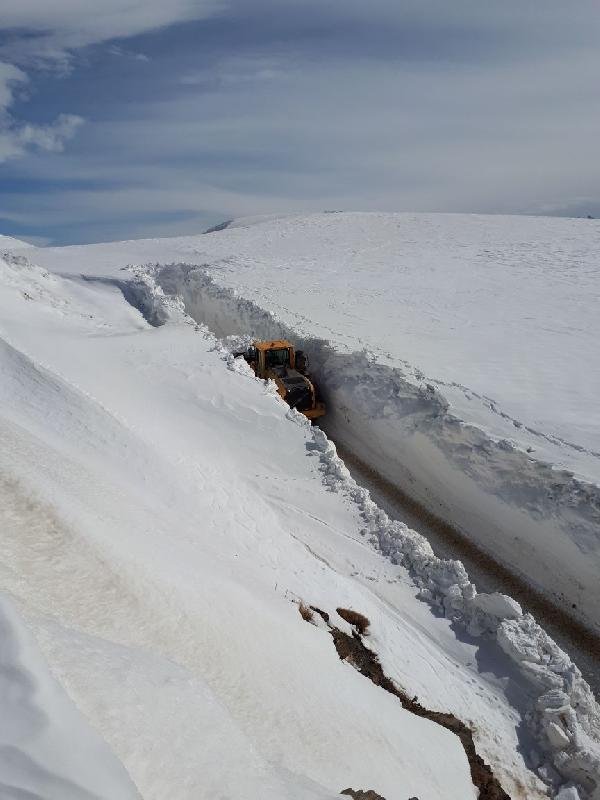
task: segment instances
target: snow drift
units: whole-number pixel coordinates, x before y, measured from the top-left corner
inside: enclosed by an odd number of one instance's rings
[[[442,610],[446,617],[462,627],[472,636],[493,638],[527,680],[532,699],[526,719],[532,738],[537,743],[540,775],[557,789],[570,781],[591,797],[596,798],[596,787],[600,785],[600,711],[588,686],[571,660],[515,601],[501,594],[478,594],[460,562],[438,559],[425,539],[402,523],[390,520],[372,501],[367,491],[357,486],[337,454],[334,445],[320,429],[310,427],[301,415],[288,411],[288,416],[310,431],[326,484],[335,491],[345,493],[359,508],[364,522],[363,535],[394,563],[407,566],[420,586],[420,597]],[[128,289],[123,288],[124,277],[116,283],[129,301],[134,301],[148,320],[163,320],[174,310],[179,314],[183,309],[194,318],[225,339],[234,332],[265,338],[289,337],[292,332],[268,314],[235,293],[216,285],[204,269],[175,264],[163,266],[131,268],[132,279]],[[331,400],[331,386],[338,374],[357,372],[355,382],[371,404],[389,402],[389,374],[373,388],[369,387],[369,367],[373,365],[367,354],[342,355],[334,352],[327,342],[295,338],[309,353],[318,376],[333,375],[334,380],[323,378],[322,384]],[[430,431],[433,419],[447,410],[433,388],[414,396],[412,414],[424,414]],[[234,366],[231,355],[225,350],[225,358]],[[240,366],[242,373],[246,371],[243,361]]]

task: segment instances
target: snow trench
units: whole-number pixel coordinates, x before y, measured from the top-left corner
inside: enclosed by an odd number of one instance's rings
[[[600,635],[600,580],[600,488],[577,479],[573,474],[536,460],[507,440],[494,441],[484,431],[453,416],[442,393],[431,384],[414,385],[401,370],[381,364],[368,352],[338,353],[326,340],[302,337],[260,307],[216,283],[204,268],[180,264],[153,268],[153,276],[169,298],[180,298],[188,314],[221,338],[234,334],[263,338],[291,338],[310,356],[311,367],[329,411],[322,425],[334,440],[360,456],[361,460],[400,489],[413,500],[449,524],[576,621]]]
[[[328,406],[329,430],[345,442],[352,436],[352,447],[364,447],[363,457],[392,481],[404,456],[411,468],[410,448],[423,447],[446,458],[445,470],[463,470],[469,480],[493,485],[497,502],[520,503],[523,516],[529,515],[542,531],[544,520],[568,511],[591,536],[600,516],[600,501],[593,488],[535,462],[505,443],[486,440],[483,433],[452,417],[444,400],[434,387],[410,385],[397,370],[375,363],[368,353],[337,354],[326,341],[299,337],[266,311],[213,281],[205,268],[183,264],[130,267],[132,285],[123,295],[131,302],[142,303],[144,316],[157,324],[173,315],[204,325],[220,340],[232,335],[267,338],[291,338],[310,355],[311,367]],[[324,482],[335,492],[343,493],[357,505],[364,523],[363,534],[388,559],[409,569],[419,587],[421,599],[442,610],[446,616],[472,636],[493,639],[526,678],[531,688],[531,705],[525,721],[539,748],[536,757],[538,775],[548,785],[550,795],[561,800],[600,800],[600,709],[590,688],[571,659],[514,599],[499,593],[478,593],[460,561],[438,558],[425,538],[398,520],[392,520],[353,479],[327,435],[291,408],[287,417],[310,430],[312,455],[318,459]],[[544,582],[531,568],[532,564],[521,564],[524,574],[558,601],[574,596],[571,584],[551,573]],[[244,371],[224,345],[215,343],[231,369]],[[507,547],[494,554],[503,561],[520,557]],[[469,495],[468,479],[450,489]],[[589,622],[595,600],[588,598],[584,619]],[[544,560],[532,541],[532,559]],[[591,585],[583,587],[576,600],[582,602]],[[402,437],[415,440],[409,448],[402,444]],[[552,584],[560,584],[560,594],[552,590]],[[561,570],[568,570],[568,564],[560,560]]]

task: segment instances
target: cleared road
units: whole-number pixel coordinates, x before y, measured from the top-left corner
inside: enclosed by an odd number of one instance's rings
[[[479,591],[490,592],[498,591],[509,595],[519,601],[523,608],[533,614],[536,619],[556,641],[573,659],[592,688],[597,698],[600,698],[600,638],[588,629],[574,621],[570,616],[501,565],[475,545],[453,527],[427,510],[363,462],[354,452],[337,442],[327,429],[327,419],[322,419],[320,426],[335,443],[338,453],[358,484],[368,489],[373,499],[390,517],[403,522],[426,537],[439,557],[461,560]]]

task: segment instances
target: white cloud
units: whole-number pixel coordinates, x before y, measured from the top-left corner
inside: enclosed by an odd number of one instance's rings
[[[11,104],[13,100],[13,95],[15,86],[26,83],[28,79],[24,72],[12,64],[3,62],[0,62],[0,114],[6,110]]]
[[[43,125],[36,125],[28,123],[20,125],[7,116],[0,124],[0,163],[23,156],[32,149],[55,153],[63,152],[65,144],[74,137],[78,129],[85,121],[80,116],[69,114],[60,114],[53,122]]]
[[[206,17],[222,6],[220,0],[171,0],[167,3],[162,0],[103,0],[100,5],[94,0],[12,0],[2,0],[1,29],[7,34],[0,50],[0,74],[0,162],[23,155],[32,147],[51,152],[62,152],[65,143],[73,137],[83,121],[81,117],[67,113],[60,114],[53,123],[43,125],[23,124],[13,120],[8,111],[14,99],[14,89],[19,84],[26,84],[29,79],[23,69],[49,68],[63,71],[68,69],[73,51],[86,46],[116,39],[122,39],[179,22]],[[110,52],[142,61],[150,60],[143,53],[131,52],[115,44]]]
[[[546,210],[556,214],[583,205],[600,217],[600,163],[596,157],[600,128],[597,85],[600,56],[587,40],[599,30],[597,14],[570,15],[558,0],[539,0],[515,13],[502,6],[477,6],[471,0],[435,1],[436,15],[419,0],[376,0],[376,10],[357,0],[337,5],[315,0],[230,0],[248,24],[243,36],[233,23],[232,36],[209,46],[207,53],[187,35],[180,55],[177,46],[150,52],[154,62],[147,68],[159,81],[142,85],[146,67],[122,70],[136,76],[123,114],[124,85],[116,108],[102,95],[110,111],[86,126],[84,146],[53,158],[82,124],[65,114],[49,125],[0,128],[0,160],[31,152],[18,165],[18,178],[57,184],[57,189],[5,194],[4,217],[35,230],[61,228],[82,239],[196,231],[202,219],[283,210],[335,208],[353,209],[530,212]],[[23,86],[35,64],[65,66],[75,48],[104,42],[103,50],[123,59],[137,57],[124,38],[154,28],[210,14],[216,3],[154,0],[106,0],[98,13],[84,0],[0,0],[8,25],[23,26],[37,35],[15,38],[10,52],[15,66],[0,67],[0,108],[8,109],[14,92]],[[389,51],[388,29],[402,31],[399,20],[416,31],[415,42],[407,34]],[[295,24],[305,19],[310,30],[296,34]],[[473,52],[473,27],[482,40]],[[290,30],[279,27],[294,12]],[[463,45],[470,58],[453,55]],[[454,47],[439,53],[436,47],[454,43]]]
[[[16,139],[11,133],[0,129],[0,164],[12,158],[22,155],[23,150]]]
[[[9,110],[14,100],[14,92],[16,87],[25,85],[28,81],[27,75],[23,71],[11,64],[0,62],[0,163],[9,159],[21,156],[31,147],[51,152],[62,152],[65,142],[71,139],[84,121],[81,117],[69,114],[60,114],[54,122],[45,125],[19,124],[11,117]]]
[[[53,123],[46,125],[37,125],[25,124],[18,130],[17,135],[19,142],[26,146],[33,146],[49,152],[62,152],[67,141],[73,138],[78,128],[83,124],[84,120],[80,116],[69,114],[60,114]]]
[[[22,147],[15,137],[11,127],[11,119],[8,110],[13,101],[15,88],[28,82],[27,77],[23,71],[11,64],[0,62],[0,163],[10,158],[20,155],[22,151]]]
[[[95,188],[63,190],[55,194],[11,198],[10,218],[21,225],[74,226],[81,240],[196,231],[202,217],[226,217],[282,211],[340,208],[356,210],[539,211],[543,202],[593,195],[600,180],[600,165],[595,157],[600,126],[596,98],[597,53],[579,52],[567,60],[550,58],[523,69],[521,65],[490,65],[477,71],[438,65],[391,68],[389,63],[313,65],[284,72],[277,81],[235,82],[224,92],[196,92],[193,83],[170,95],[130,103],[127,119],[98,121],[87,130],[88,152],[67,156],[58,164],[41,153],[23,167],[35,178],[84,181]],[[267,68],[264,59],[244,63],[249,75]],[[238,72],[228,60],[220,62],[226,74]],[[563,113],[555,113],[558,101]]]
[[[146,54],[139,52],[128,50],[118,45],[113,45],[108,48],[108,52],[112,55],[117,57],[128,58],[134,60],[145,62],[149,62],[150,58]]]

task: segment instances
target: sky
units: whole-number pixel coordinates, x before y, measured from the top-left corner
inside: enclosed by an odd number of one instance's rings
[[[197,233],[222,220],[246,215],[328,210],[432,211],[600,216],[600,7],[597,0],[506,0],[502,3],[477,0],[191,0],[51,0],[2,0],[0,11],[0,232],[38,243],[62,244]]]

